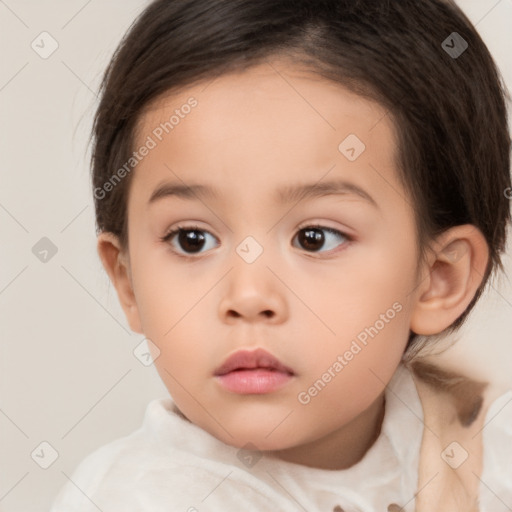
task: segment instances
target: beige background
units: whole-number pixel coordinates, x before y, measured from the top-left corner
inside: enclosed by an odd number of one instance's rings
[[[47,511],[53,498],[82,459],[93,450],[140,427],[146,404],[152,399],[168,395],[152,366],[145,367],[132,353],[144,338],[130,331],[96,253],[92,196],[90,192],[87,141],[100,78],[119,39],[146,3],[139,0],[108,1],[90,0],[46,1],[0,0],[0,43],[3,50],[0,71],[0,160],[1,178],[0,199],[0,350],[0,510],[12,512]],[[512,287],[512,253],[510,243],[506,261],[508,276],[495,284],[459,336],[461,340],[449,356],[454,362],[503,386],[512,386]],[[460,0],[460,4],[477,27],[495,57],[511,90],[512,82],[510,21],[512,17],[512,0]],[[45,60],[30,47],[44,30],[58,43],[58,49]],[[31,250],[44,236],[51,240],[58,252],[43,264]],[[53,449],[39,443],[47,441],[59,455],[47,470],[39,466],[49,461]],[[51,49],[49,36],[44,36],[46,50]]]

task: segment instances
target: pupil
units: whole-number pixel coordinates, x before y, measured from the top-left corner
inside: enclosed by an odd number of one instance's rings
[[[324,236],[321,230],[315,229],[308,229],[303,231],[303,236],[300,237],[300,241],[306,249],[318,249],[322,247],[324,243]]]
[[[204,242],[205,237],[198,231],[194,230],[182,230],[179,234],[179,242],[182,248],[190,252],[196,252],[200,251]]]

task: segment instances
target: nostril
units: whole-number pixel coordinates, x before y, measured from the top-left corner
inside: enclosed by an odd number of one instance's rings
[[[275,312],[271,310],[265,310],[260,313],[267,318],[271,318],[275,316]],[[229,310],[228,313],[228,315],[234,318],[238,318],[242,316],[243,315],[234,310]]]

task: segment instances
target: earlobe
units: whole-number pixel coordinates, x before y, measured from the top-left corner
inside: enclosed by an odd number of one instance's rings
[[[102,232],[98,235],[97,244],[97,250],[103,266],[116,290],[120,302],[130,327],[134,332],[143,333],[134,292],[128,256],[121,249],[121,245],[118,238],[115,234],[108,232]]]
[[[462,225],[451,228],[440,235],[434,242],[434,248],[429,256],[429,260],[424,270],[424,276],[417,290],[410,328],[414,333],[424,335],[431,335],[440,333],[452,324],[466,309],[472,300],[482,281],[486,269],[489,256],[489,251],[485,238],[479,229],[472,225]]]

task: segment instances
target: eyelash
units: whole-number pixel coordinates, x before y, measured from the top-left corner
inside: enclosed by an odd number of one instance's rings
[[[347,241],[343,245],[345,246],[354,240],[354,238],[346,233],[336,229],[318,224],[307,224],[297,229],[297,233],[306,229],[309,228],[317,229],[323,231],[336,235],[340,235]],[[176,235],[183,231],[197,231],[207,233],[214,237],[212,233],[195,225],[190,226],[178,225],[159,239],[166,244]],[[192,254],[184,254],[177,251],[169,244],[173,253],[186,260],[193,260],[199,257]],[[317,254],[313,251],[305,251],[311,254]],[[339,249],[334,251],[335,253],[339,252]],[[200,255],[202,253],[196,253]],[[293,239],[295,239],[295,235]]]

